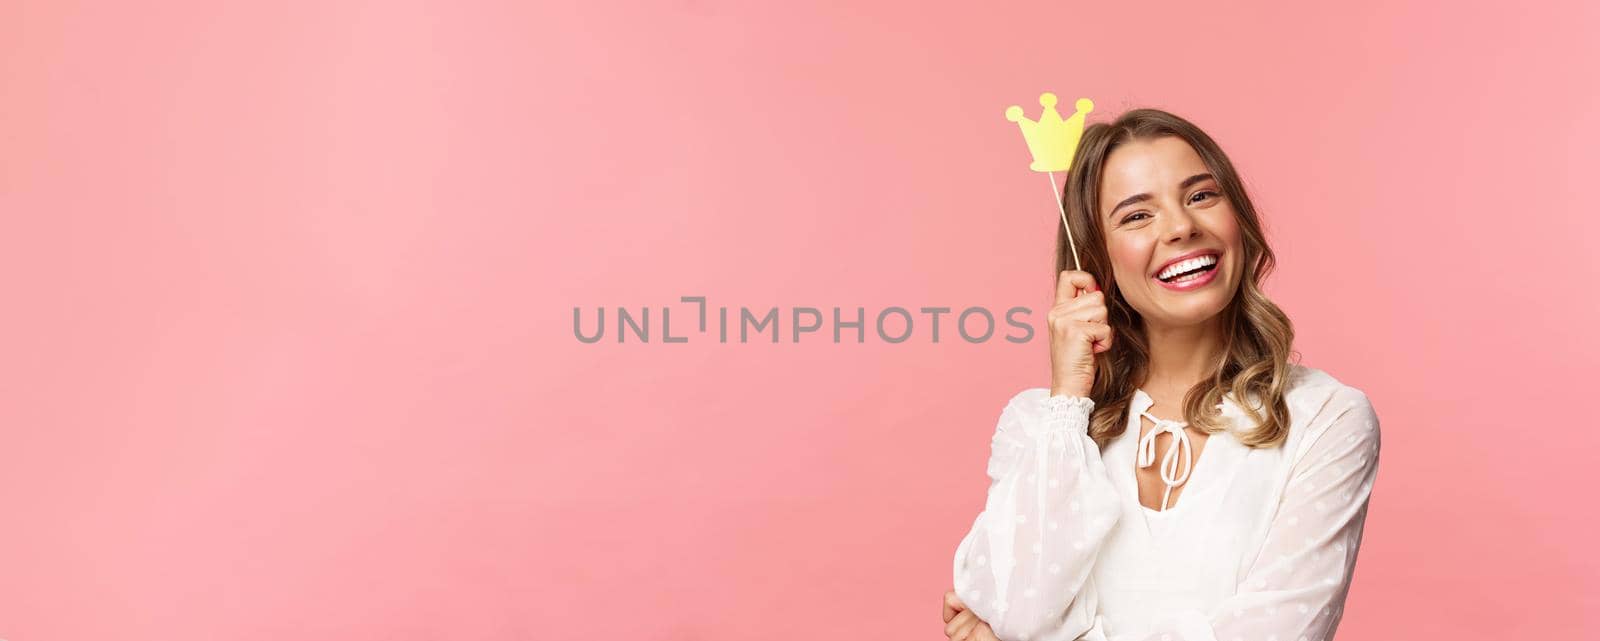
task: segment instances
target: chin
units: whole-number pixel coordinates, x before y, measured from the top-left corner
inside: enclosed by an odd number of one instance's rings
[[[1233,293],[1238,284],[1227,282],[1226,274],[1219,274],[1217,281],[1206,286],[1201,290],[1189,292],[1174,292],[1157,283],[1152,302],[1160,311],[1159,317],[1164,324],[1175,326],[1187,326],[1204,324],[1221,315],[1232,302]]]
[[[1204,309],[1186,310],[1176,310],[1164,318],[1164,323],[1170,326],[1185,327],[1203,325],[1219,317],[1224,310],[1225,306],[1208,307]]]

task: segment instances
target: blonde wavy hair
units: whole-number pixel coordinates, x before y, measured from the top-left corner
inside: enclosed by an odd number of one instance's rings
[[[1213,139],[1193,124],[1173,114],[1155,109],[1134,109],[1123,114],[1112,123],[1093,123],[1084,130],[1064,187],[1063,204],[1084,271],[1091,273],[1106,295],[1107,320],[1115,332],[1111,349],[1096,355],[1096,372],[1091,394],[1095,404],[1088,434],[1102,447],[1127,428],[1126,416],[1138,385],[1148,374],[1149,350],[1140,315],[1117,288],[1099,215],[1100,185],[1106,160],[1115,149],[1130,141],[1175,136],[1187,142],[1203,160],[1237,214],[1242,239],[1244,272],[1238,290],[1222,314],[1226,333],[1224,355],[1215,371],[1184,394],[1183,415],[1188,424],[1209,434],[1228,429],[1217,407],[1229,393],[1255,422],[1257,429],[1235,434],[1248,448],[1280,446],[1288,432],[1290,417],[1285,395],[1291,371],[1294,331],[1291,321],[1259,288],[1276,264],[1274,254],[1268,245],[1255,210],[1233,165]],[[1058,228],[1055,274],[1074,268],[1065,230]]]

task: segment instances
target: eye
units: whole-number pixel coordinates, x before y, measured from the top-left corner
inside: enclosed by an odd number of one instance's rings
[[[1148,217],[1148,214],[1142,211],[1132,213],[1120,221],[1124,224],[1137,220],[1135,216],[1144,216]]]
[[[1198,198],[1205,195],[1210,195],[1214,199],[1219,195],[1215,192],[1210,190],[1203,190],[1198,192],[1191,196],[1191,203],[1198,202]]]

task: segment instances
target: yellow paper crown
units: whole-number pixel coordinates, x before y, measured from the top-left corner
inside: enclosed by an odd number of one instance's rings
[[[1044,109],[1038,121],[1028,120],[1020,106],[1011,106],[1006,111],[1006,119],[1018,124],[1034,159],[1029,169],[1039,172],[1066,171],[1070,166],[1081,136],[1086,115],[1093,109],[1093,102],[1086,98],[1080,98],[1075,102],[1076,112],[1064,121],[1055,108],[1058,100],[1055,94],[1045,91],[1038,100]]]

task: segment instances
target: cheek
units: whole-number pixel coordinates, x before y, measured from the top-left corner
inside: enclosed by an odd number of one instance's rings
[[[1213,233],[1222,240],[1231,249],[1242,249],[1242,237],[1236,213],[1229,207],[1225,207],[1218,218]]]
[[[1238,226],[1236,218],[1230,216],[1218,231],[1218,235],[1222,240],[1230,253],[1231,253],[1237,261],[1242,255],[1243,248],[1242,233],[1241,228]]]
[[[1111,242],[1108,246],[1108,252],[1115,274],[1120,282],[1125,285],[1131,285],[1141,279],[1151,258],[1153,247],[1149,242],[1121,238]]]
[[[1228,216],[1217,225],[1213,230],[1218,239],[1222,241],[1229,256],[1230,270],[1226,277],[1230,285],[1239,282],[1243,277],[1242,270],[1244,269],[1242,232],[1237,222],[1237,218],[1230,211]]]

